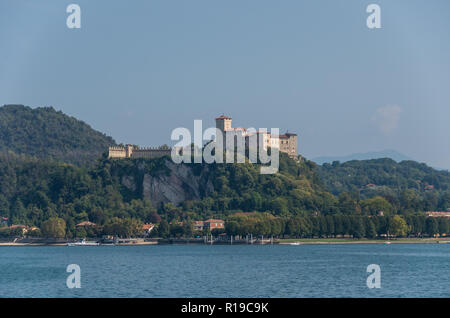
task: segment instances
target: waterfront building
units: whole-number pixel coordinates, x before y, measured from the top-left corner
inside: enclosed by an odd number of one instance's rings
[[[193,227],[194,231],[202,231],[204,228],[204,222],[202,221],[194,221],[193,223]]]
[[[205,221],[204,222],[204,228],[210,230],[210,231],[214,229],[224,229],[225,227],[225,223],[223,220],[217,219],[209,219]]]

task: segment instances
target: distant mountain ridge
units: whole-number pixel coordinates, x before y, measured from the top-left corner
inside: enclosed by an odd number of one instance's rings
[[[358,153],[348,155],[344,156],[323,156],[310,159],[320,165],[327,163],[331,163],[334,161],[338,161],[342,163],[349,161],[356,160],[369,160],[374,159],[389,158],[397,162],[415,160],[397,151],[391,149],[385,150],[376,152]]]
[[[6,153],[11,152],[18,154],[23,154],[40,158],[52,158],[56,160],[83,166],[89,165],[95,162],[110,145],[117,145],[113,138],[93,129],[87,124],[73,117],[67,115],[60,111],[56,111],[53,107],[43,107],[33,108],[22,105],[4,105],[0,110],[0,152]]]

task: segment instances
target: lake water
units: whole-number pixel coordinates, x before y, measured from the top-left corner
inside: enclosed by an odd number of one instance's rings
[[[189,245],[71,247],[0,247],[0,297],[7,297],[450,297],[450,244],[413,244],[379,245],[302,245],[298,246],[280,245],[203,246]],[[66,269],[68,264],[78,264],[81,269],[81,289],[69,289],[66,285],[67,274]],[[369,264],[378,264],[381,268],[381,289],[370,289],[365,285],[368,274],[366,270]]]

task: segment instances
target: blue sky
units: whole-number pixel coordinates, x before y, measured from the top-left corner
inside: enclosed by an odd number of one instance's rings
[[[204,119],[204,126],[214,126],[214,117],[223,113],[233,116],[233,126],[264,128],[276,127],[299,133],[299,152],[309,158],[325,155],[343,155],[351,153],[393,149],[436,167],[450,168],[450,5],[448,0],[344,1],[257,0],[123,1],[1,0],[0,8],[0,104],[16,103],[32,106],[50,106],[83,120],[121,142],[147,146],[169,143],[171,130],[177,127],[193,127],[193,119]],[[75,2],[81,6],[81,29],[67,29],[66,24],[66,6]],[[381,29],[367,29],[366,24],[366,6],[375,2],[381,6]]]

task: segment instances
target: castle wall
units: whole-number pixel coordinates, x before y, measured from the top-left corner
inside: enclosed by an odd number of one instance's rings
[[[166,149],[154,148],[137,148],[131,147],[128,145],[124,147],[109,147],[109,153],[108,157],[111,158],[157,158],[162,157],[167,155],[171,156],[171,148]]]
[[[157,158],[162,157],[167,155],[171,156],[171,149],[134,149],[131,158]]]
[[[125,148],[123,147],[109,147],[108,159],[109,158],[125,158],[127,157]]]

